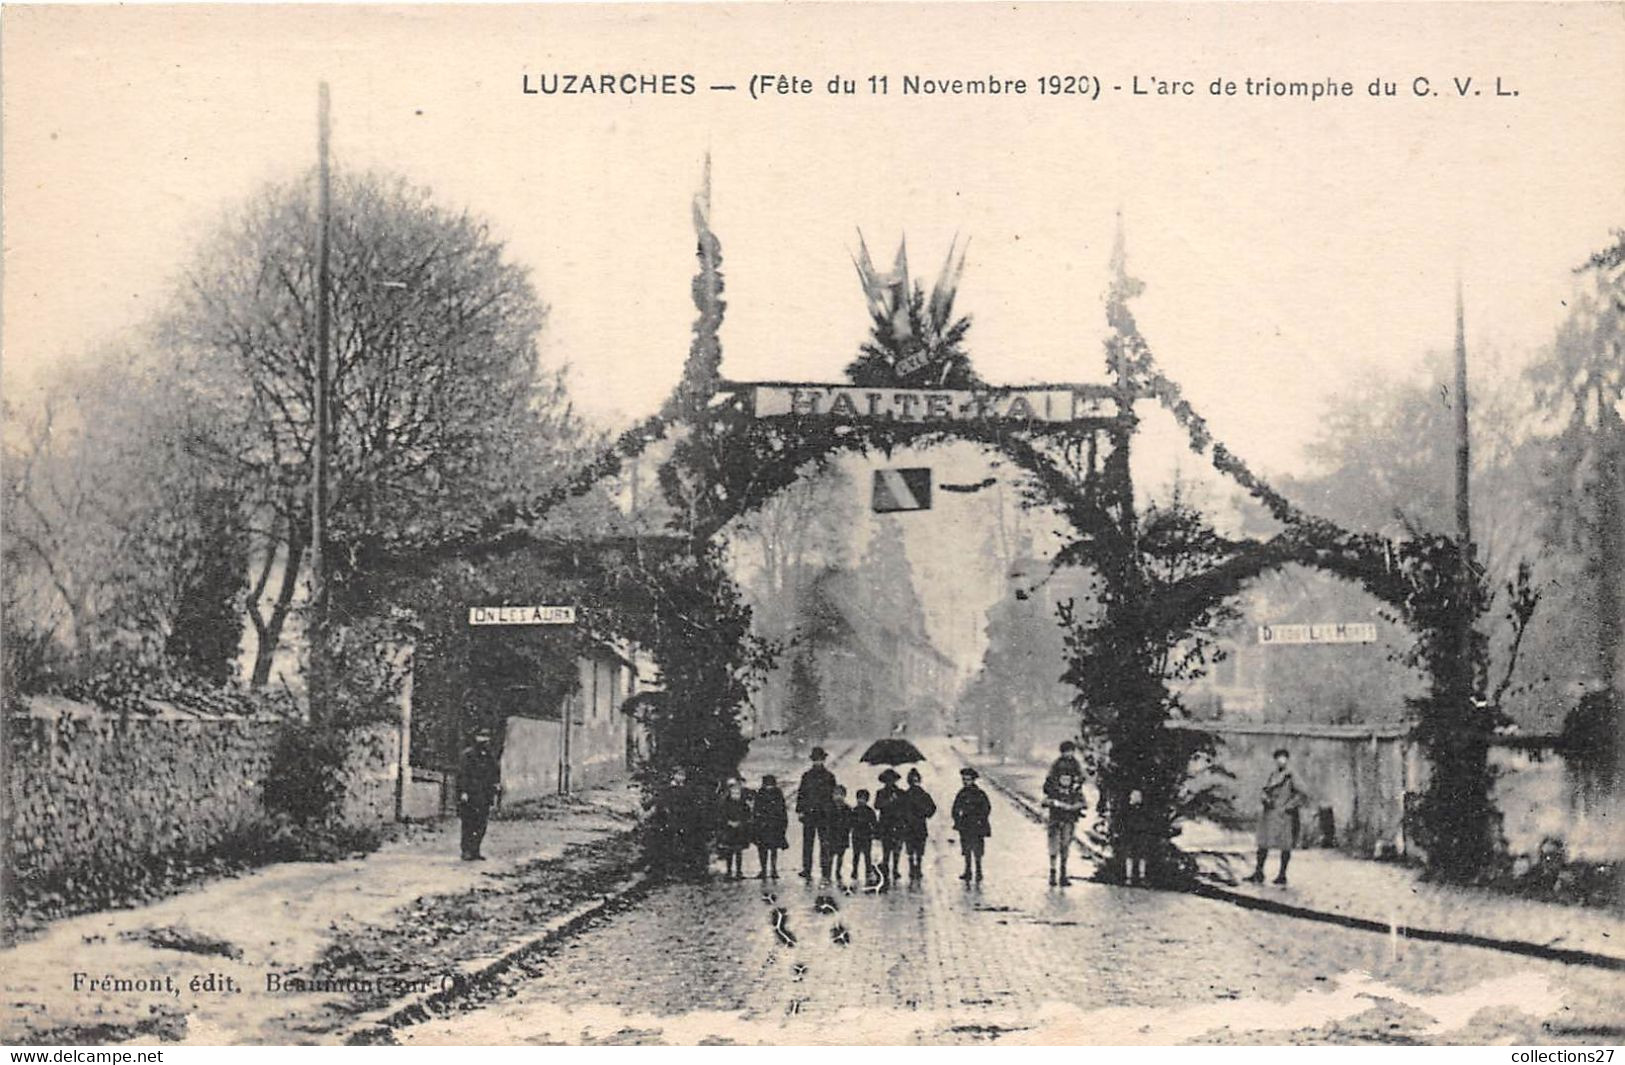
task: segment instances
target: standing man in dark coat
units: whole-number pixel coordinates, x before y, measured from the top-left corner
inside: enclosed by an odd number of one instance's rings
[[[830,819],[834,802],[835,776],[823,765],[827,755],[823,747],[814,747],[810,753],[812,765],[804,772],[797,789],[795,809],[802,823],[802,866],[800,874],[802,878],[810,878],[812,872],[814,845],[816,839],[820,852],[820,868],[823,881],[829,881],[831,860]]]
[[[490,728],[481,726],[476,728],[462,755],[457,779],[459,816],[461,821],[461,856],[463,861],[484,861],[481,848],[487,828],[490,810],[500,791],[500,769],[492,748]]]
[[[951,811],[954,827],[959,837],[966,868],[959,879],[981,881],[983,877],[982,864],[986,838],[991,835],[990,824],[991,803],[987,795],[977,784],[978,771],[970,766],[961,770],[963,786],[956,796]]]

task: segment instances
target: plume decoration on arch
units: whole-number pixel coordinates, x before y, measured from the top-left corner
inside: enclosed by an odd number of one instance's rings
[[[721,351],[720,330],[726,305],[722,297],[724,282],[721,270],[722,258],[720,242],[711,228],[711,157],[706,154],[701,187],[693,199],[692,212],[696,236],[696,253],[698,268],[692,283],[692,297],[699,314],[694,324],[691,345],[677,389],[662,409],[662,414],[693,416],[703,411],[716,391],[720,378]]]
[[[905,237],[900,244],[890,271],[877,269],[860,229],[858,252],[852,256],[871,319],[871,335],[845,372],[856,386],[874,387],[975,388],[982,383],[972,367],[963,342],[972,322],[969,316],[954,317],[954,304],[965,266],[968,240],[962,246],[957,235],[951,244],[943,268],[928,296],[922,283],[910,278]]]

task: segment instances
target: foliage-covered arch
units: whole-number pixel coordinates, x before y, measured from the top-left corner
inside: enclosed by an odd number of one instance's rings
[[[1206,424],[1157,366],[1128,305],[1143,287],[1127,275],[1120,233],[1105,307],[1110,331],[1105,353],[1116,414],[1085,426],[992,421],[839,423],[819,418],[760,419],[747,408],[746,387],[722,379],[719,331],[724,311],[721,246],[709,225],[709,176],[694,205],[699,267],[692,288],[699,314],[680,382],[659,413],[626,431],[595,460],[531,506],[513,508],[482,534],[485,543],[526,538],[533,522],[551,508],[621,470],[622,462],[682,428],[658,474],[682,549],[667,556],[651,579],[648,611],[626,619],[625,634],[646,646],[660,663],[666,689],[654,708],[655,754],[644,770],[651,858],[674,872],[704,869],[712,798],[744,753],[738,711],[770,653],[749,636],[749,613],[722,562],[714,537],[729,521],[752,512],[813,465],[843,454],[966,440],[1000,452],[1029,475],[1034,496],[1053,505],[1076,533],[1054,564],[1088,564],[1102,577],[1098,617],[1087,625],[1068,615],[1072,681],[1085,725],[1102,741],[1099,767],[1113,844],[1121,837],[1117,812],[1128,790],[1140,789],[1159,814],[1165,842],[1174,836],[1177,793],[1198,754],[1187,731],[1166,729],[1167,687],[1150,662],[1148,647],[1239,592],[1246,580],[1291,562],[1312,566],[1353,581],[1393,609],[1418,635],[1412,657],[1430,676],[1430,691],[1415,704],[1419,737],[1435,768],[1416,831],[1436,871],[1463,880],[1485,867],[1495,844],[1487,750],[1495,713],[1485,700],[1484,645],[1474,623],[1491,599],[1468,546],[1439,535],[1396,541],[1348,531],[1299,511],[1211,435]],[[1129,465],[1137,400],[1154,397],[1187,432],[1193,449],[1246,489],[1283,527],[1271,539],[1219,542],[1213,565],[1170,586],[1154,588],[1146,581]],[[884,354],[869,349],[850,370],[871,382],[887,376]],[[965,382],[981,383],[958,348],[961,329],[954,335],[955,367]],[[1514,610],[1533,611],[1527,585],[1514,590]],[[1168,841],[1166,870],[1189,871]],[[886,328],[904,321],[895,307],[885,307]]]

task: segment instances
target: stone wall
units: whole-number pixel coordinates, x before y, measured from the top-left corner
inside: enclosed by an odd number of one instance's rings
[[[406,752],[401,727],[387,722],[362,727],[352,733],[346,768],[346,788],[342,811],[344,820],[357,825],[389,823],[397,818],[400,769]]]
[[[621,707],[636,688],[633,670],[620,658],[598,655],[577,658],[578,686],[564,700],[561,712],[569,715],[572,725],[569,740],[569,791],[625,779],[630,775],[630,749],[637,745],[636,725]],[[514,716],[507,718],[500,769],[505,801],[512,802],[559,793],[563,764],[561,726],[557,716],[542,715],[535,718]]]
[[[58,713],[10,716],[6,724],[6,785],[10,872],[20,878],[47,878],[79,866],[108,870],[128,867],[157,855],[201,855],[264,820],[263,789],[282,722],[263,718],[118,717],[76,707]],[[399,729],[387,724],[358,730],[352,745],[344,817],[355,823],[380,823],[394,819]]]

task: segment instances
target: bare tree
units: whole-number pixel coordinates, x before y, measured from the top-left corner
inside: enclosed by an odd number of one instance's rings
[[[199,576],[221,553],[213,536],[236,519],[229,492],[223,505],[205,506],[204,499],[219,499],[226,482],[188,453],[191,411],[172,402],[172,383],[148,353],[100,352],[60,373],[33,408],[7,410],[5,451],[9,581],[29,617],[13,617],[42,631],[65,634],[80,670],[112,650],[143,659],[161,655],[198,587]]]
[[[1545,534],[1553,553],[1561,557],[1569,606],[1568,615],[1581,622],[1570,638],[1590,651],[1583,669],[1594,687],[1616,689],[1615,698],[1625,702],[1625,552],[1625,270],[1620,265],[1625,236],[1615,246],[1597,254],[1583,270],[1595,288],[1579,292],[1551,344],[1529,371],[1546,435],[1544,490],[1538,500]]]
[[[844,564],[849,556],[851,531],[856,515],[856,488],[850,475],[840,465],[812,471],[766,502],[762,507],[732,526],[733,541],[753,554],[760,576],[749,584],[758,602],[785,604],[809,573]]]
[[[535,341],[546,315],[524,269],[510,262],[484,222],[433,203],[428,192],[391,175],[339,173],[334,184],[331,259],[332,358],[329,576],[338,602],[370,558],[408,554],[479,526],[497,507],[542,485],[566,466],[579,426],[566,400],[561,378],[541,371]],[[316,201],[313,174],[267,188],[226,222],[198,256],[164,321],[164,333],[186,368],[187,401],[212,412],[212,424],[198,439],[199,449],[242,474],[252,521],[254,566],[245,610],[258,638],[252,683],[264,684],[308,569],[309,494],[315,385]]]

